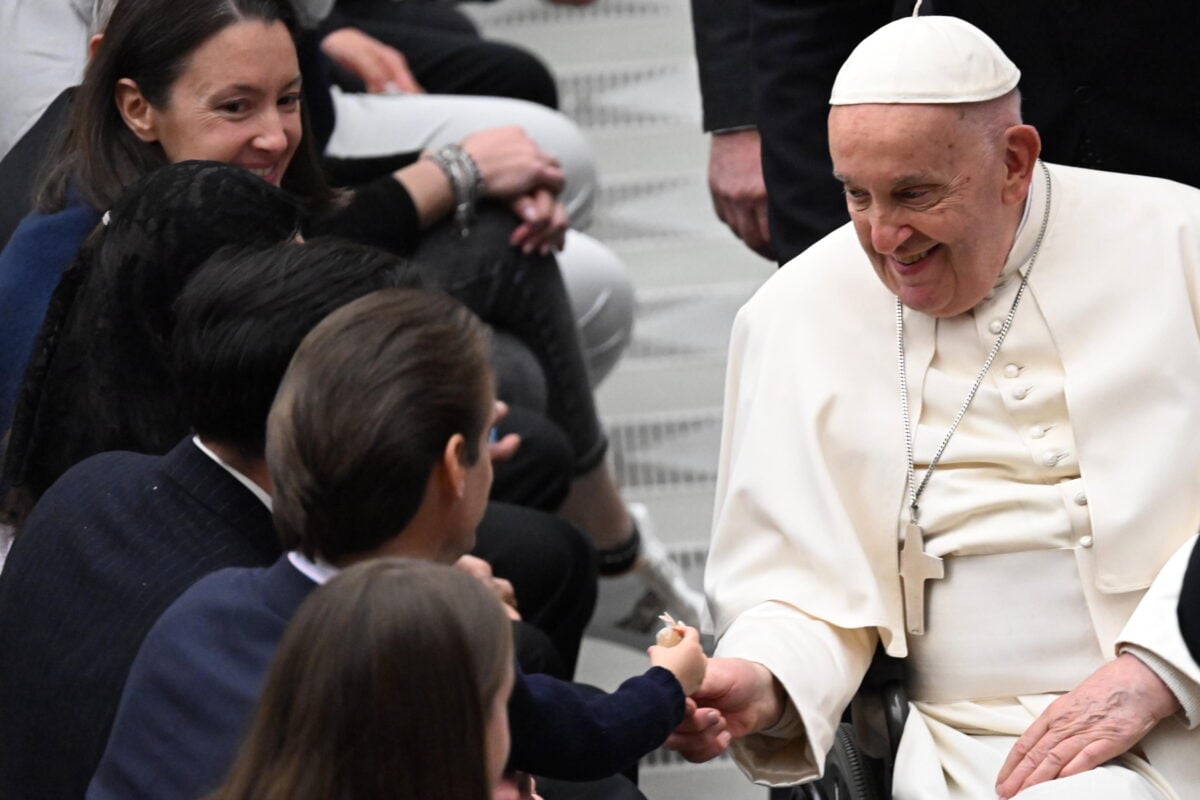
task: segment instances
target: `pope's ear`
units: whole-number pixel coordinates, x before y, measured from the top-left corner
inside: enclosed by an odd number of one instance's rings
[[[128,78],[122,78],[117,82],[114,93],[116,106],[128,128],[143,142],[154,142],[158,140],[155,110],[141,92],[136,82]]]
[[[1033,176],[1033,172],[1041,149],[1041,140],[1036,128],[1030,125],[1021,124],[1012,126],[1006,130],[1004,135],[1005,149],[1005,182],[1003,194],[1004,203],[1015,204],[1024,201]]]
[[[103,33],[97,33],[90,37],[88,45],[88,59],[94,59],[98,51],[100,45],[104,37]]]

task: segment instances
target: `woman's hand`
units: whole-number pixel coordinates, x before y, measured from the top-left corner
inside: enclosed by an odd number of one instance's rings
[[[694,694],[701,686],[705,677],[708,660],[701,647],[698,632],[694,627],[683,626],[683,640],[670,648],[654,645],[647,649],[652,665],[664,667],[673,673],[681,685],[685,697]]]
[[[555,195],[546,189],[540,189],[529,194],[518,197],[511,204],[512,209],[522,222],[515,228],[510,238],[510,243],[527,254],[535,252],[545,254],[552,250],[562,250],[568,223],[567,213],[564,206],[556,200]]]
[[[524,195],[530,195],[539,190],[545,190],[555,197],[562,190],[564,179],[563,171],[557,160],[541,150],[531,138],[517,125],[484,130],[467,137],[460,143],[474,161],[480,172],[484,185],[484,196],[502,200],[513,200]]]

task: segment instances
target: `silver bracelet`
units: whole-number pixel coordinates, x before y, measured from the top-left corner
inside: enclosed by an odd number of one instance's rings
[[[455,223],[461,237],[467,237],[475,217],[475,207],[477,202],[483,195],[485,186],[482,176],[475,162],[460,144],[447,144],[435,152],[425,156],[439,167],[447,177],[452,187],[455,200]]]

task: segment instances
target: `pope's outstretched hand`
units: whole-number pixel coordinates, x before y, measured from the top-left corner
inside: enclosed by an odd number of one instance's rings
[[[689,703],[684,719],[668,739],[665,745],[694,762],[707,761],[721,754],[733,740],[771,727],[781,717],[785,702],[782,688],[770,671],[758,663],[736,658],[714,658],[709,660],[703,684],[691,697],[695,704]]]

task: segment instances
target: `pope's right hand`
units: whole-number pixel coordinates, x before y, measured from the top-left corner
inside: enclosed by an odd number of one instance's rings
[[[691,696],[696,706],[689,703],[684,719],[667,740],[666,747],[677,751],[689,761],[698,762],[708,761],[724,752],[732,741],[768,728],[778,721],[784,709],[784,698],[782,689],[770,671],[761,664],[737,658],[709,658],[703,685]]]

